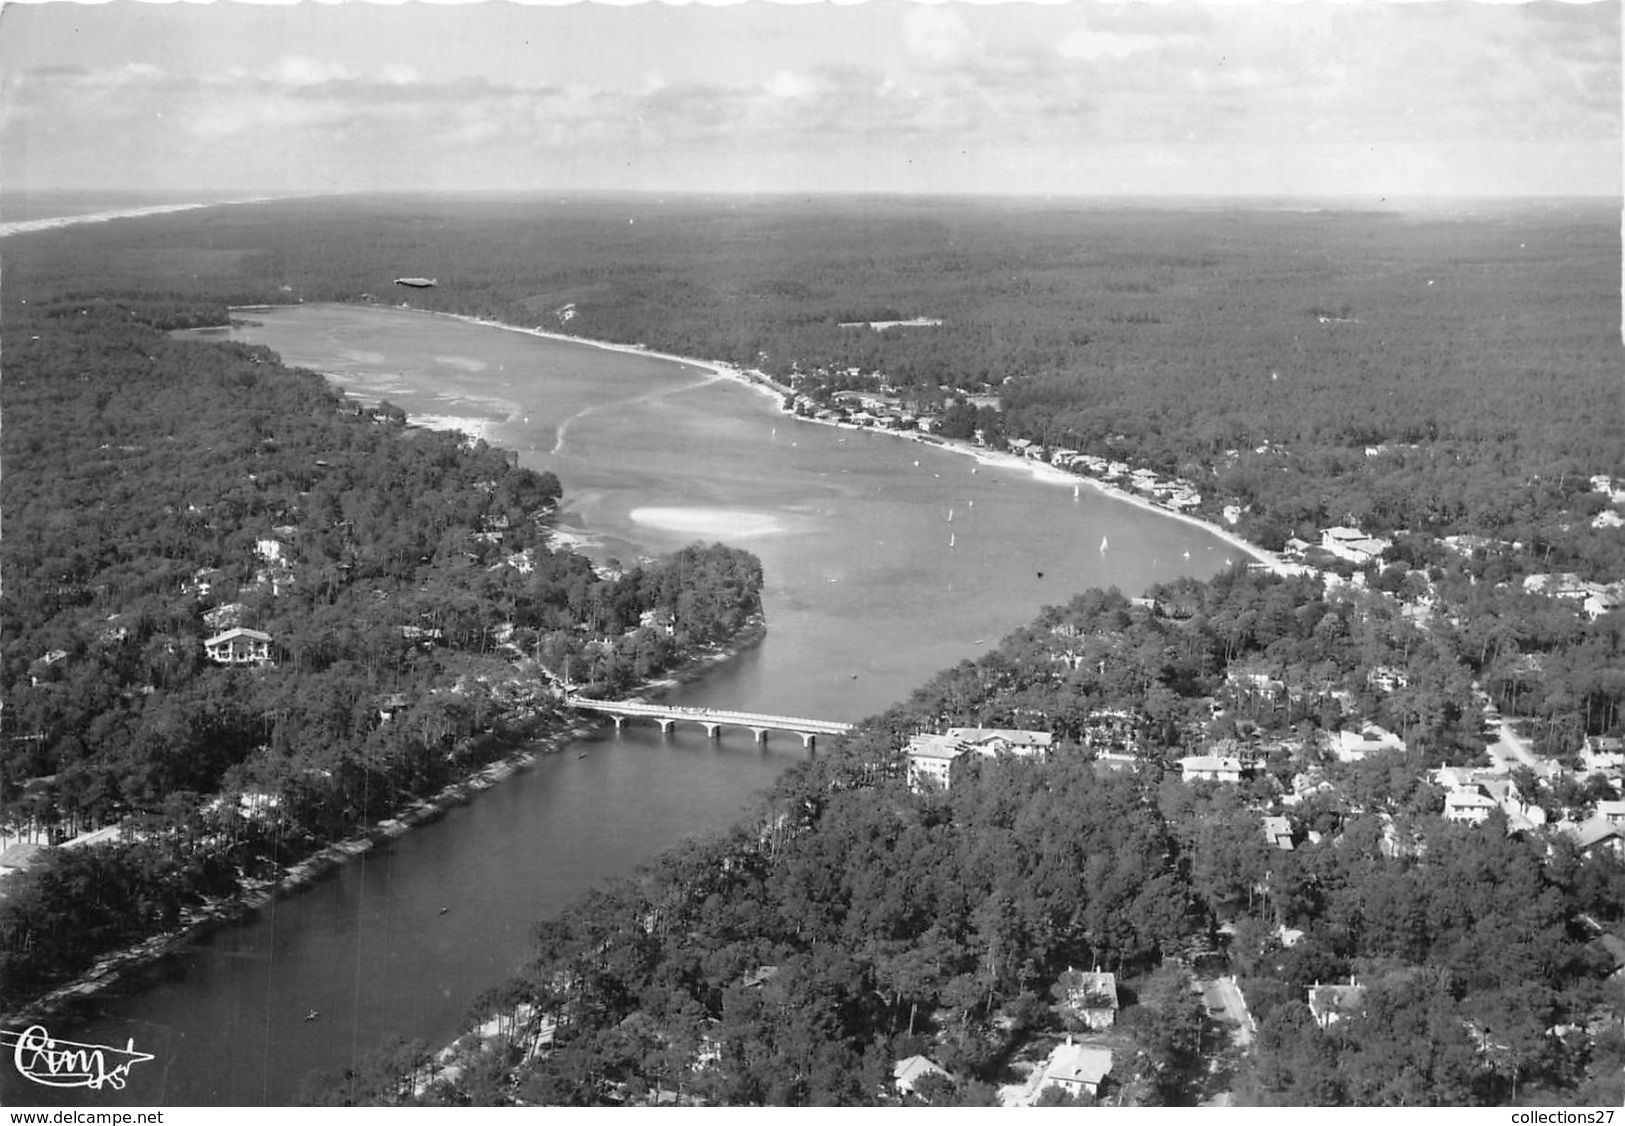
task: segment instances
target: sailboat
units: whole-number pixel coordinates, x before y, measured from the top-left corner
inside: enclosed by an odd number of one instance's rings
[[[1189,550],[1183,551],[1183,558],[1189,560],[1191,557]]]
[[[1081,493],[1081,485],[1074,485],[1074,500],[1080,499]]]
[[[951,523],[954,517],[954,510],[950,508],[947,515],[947,521]]]
[[[1108,541],[1107,537],[1103,535],[1099,550],[1101,553],[1105,553],[1108,549]]]
[[[950,535],[950,541],[948,546],[951,548],[955,548],[955,536],[952,532]]]

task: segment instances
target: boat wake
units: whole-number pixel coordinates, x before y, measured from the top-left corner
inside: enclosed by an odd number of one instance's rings
[[[563,454],[569,428],[576,422],[588,416],[608,410],[646,404],[665,397],[698,389],[728,378],[723,372],[711,371],[702,378],[672,387],[667,387],[628,398],[606,403],[596,403],[577,412],[560,423],[555,432],[555,443],[549,453],[556,456]]]

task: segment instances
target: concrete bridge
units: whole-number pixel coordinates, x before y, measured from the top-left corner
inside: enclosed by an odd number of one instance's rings
[[[853,724],[834,721],[649,703],[638,701],[606,701],[567,696],[565,702],[568,706],[611,716],[618,731],[627,718],[644,717],[658,721],[663,733],[669,733],[678,721],[692,722],[703,726],[710,737],[716,738],[723,726],[749,728],[758,743],[765,743],[768,731],[786,731],[801,735],[804,747],[812,748],[818,735],[841,735],[851,730]]]

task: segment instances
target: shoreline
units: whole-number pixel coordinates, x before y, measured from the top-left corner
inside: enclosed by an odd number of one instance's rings
[[[0,238],[59,229],[89,223],[98,223],[163,215],[216,206],[233,206],[269,202],[290,197],[267,196],[177,204],[162,204],[110,210],[63,216],[55,216],[0,224]]]
[[[543,755],[557,753],[573,742],[600,730],[605,721],[567,713],[562,728],[524,741],[521,745],[378,821],[364,831],[326,845],[291,866],[276,879],[247,881],[232,895],[182,911],[180,926],[102,956],[89,969],[11,1012],[0,1013],[0,1024],[25,1026],[62,1015],[120,983],[129,974],[148,967],[215,930],[240,922],[273,900],[298,893],[377,846],[398,838],[415,828],[438,820],[453,807],[465,804],[530,765]],[[728,642],[695,652],[659,677],[637,684],[631,699],[661,693],[702,677],[714,667],[761,643],[766,635],[766,621],[758,611]]]
[[[916,431],[899,431],[822,421],[793,413],[783,405],[783,397],[794,392],[760,372],[743,369],[729,363],[654,351],[646,348],[521,326],[477,316],[420,309],[393,307],[401,311],[451,319],[463,323],[635,356],[642,356],[709,370],[718,378],[732,381],[773,399],[783,415],[810,424],[876,434],[924,444],[975,459],[979,463],[998,468],[1027,470],[1036,482],[1061,486],[1085,484],[1102,496],[1199,528],[1278,575],[1291,575],[1290,566],[1272,552],[1247,541],[1234,532],[1210,520],[1163,505],[1141,495],[1091,476],[1075,473],[1016,455],[989,450],[958,439],[927,437]]]

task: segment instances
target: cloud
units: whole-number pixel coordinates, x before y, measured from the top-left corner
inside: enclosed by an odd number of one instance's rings
[[[1093,60],[1102,58],[1125,59],[1131,55],[1158,50],[1168,44],[1168,40],[1152,34],[1101,31],[1086,27],[1076,30],[1065,37],[1057,47],[1057,51],[1063,58]]]
[[[932,66],[944,66],[960,61],[977,48],[978,41],[961,15],[949,5],[908,4],[902,14],[900,28],[903,44],[908,53],[917,60]]]
[[[326,62],[303,56],[285,56],[277,61],[264,75],[265,80],[273,85],[297,87],[319,86],[353,79],[354,73],[342,65]]]

